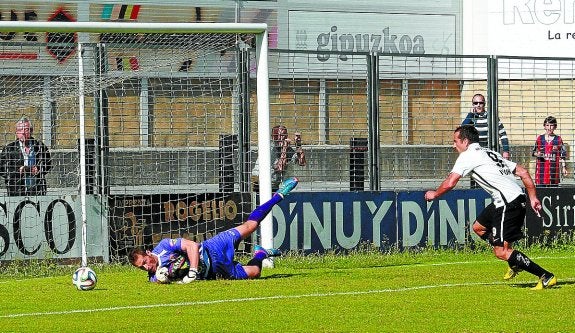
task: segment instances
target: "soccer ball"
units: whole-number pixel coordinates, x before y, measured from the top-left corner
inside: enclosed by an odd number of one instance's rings
[[[87,267],[80,267],[74,272],[72,280],[73,284],[75,285],[77,289],[82,291],[91,290],[95,288],[97,281],[97,277],[95,273],[91,268]]]

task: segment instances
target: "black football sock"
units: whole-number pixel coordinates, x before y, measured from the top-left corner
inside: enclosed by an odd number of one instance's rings
[[[262,264],[264,257],[263,259],[259,256],[254,256],[247,264],[247,266],[256,266],[261,269],[262,268]]]
[[[547,271],[534,262],[524,254],[520,251],[514,250],[508,260],[508,265],[511,267],[516,267],[523,270],[528,272],[538,277],[542,277],[545,273],[547,275],[552,274]]]

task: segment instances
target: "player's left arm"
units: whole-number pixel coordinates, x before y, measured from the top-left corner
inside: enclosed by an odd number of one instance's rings
[[[188,274],[183,280],[184,283],[188,283],[195,280],[200,277],[198,276],[199,256],[199,244],[196,242],[183,238],[182,237],[181,244],[181,250],[185,252],[188,258],[190,267]]]
[[[524,184],[532,209],[539,215],[541,208],[541,203],[537,197],[536,192],[535,185],[532,178],[529,173],[525,168],[520,165],[516,165],[514,170],[514,174],[518,176]]]
[[[425,200],[431,201],[439,197],[448,192],[456,186],[461,177],[462,176],[452,171],[445,180],[441,184],[436,190],[430,190],[425,193]]]

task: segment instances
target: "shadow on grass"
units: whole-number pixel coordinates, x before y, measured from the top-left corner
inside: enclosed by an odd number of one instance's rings
[[[305,274],[300,273],[296,274],[274,274],[260,277],[259,279],[262,280],[269,279],[284,278],[288,278],[292,277],[308,275],[309,274]]]
[[[523,282],[519,283],[516,283],[510,284],[511,287],[518,288],[530,289],[536,286],[537,282]],[[575,281],[573,280],[567,280],[563,281],[559,278],[558,281],[556,285],[548,289],[550,289],[559,288],[563,286],[574,285]]]

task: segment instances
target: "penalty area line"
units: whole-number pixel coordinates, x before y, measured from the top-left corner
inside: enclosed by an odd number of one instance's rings
[[[260,301],[290,299],[331,297],[338,296],[352,296],[376,294],[414,291],[438,288],[450,288],[476,286],[483,286],[509,284],[508,282],[474,282],[472,283],[457,283],[430,285],[407,287],[392,289],[387,289],[360,291],[339,292],[317,293],[294,295],[283,295],[229,299],[172,303],[124,306],[101,308],[43,312],[20,313],[0,315],[0,318],[16,318],[23,317],[46,316],[63,315],[87,313],[109,312],[126,310],[145,309],[168,307],[180,307],[232,303]],[[561,279],[561,281],[573,280],[571,279]]]

